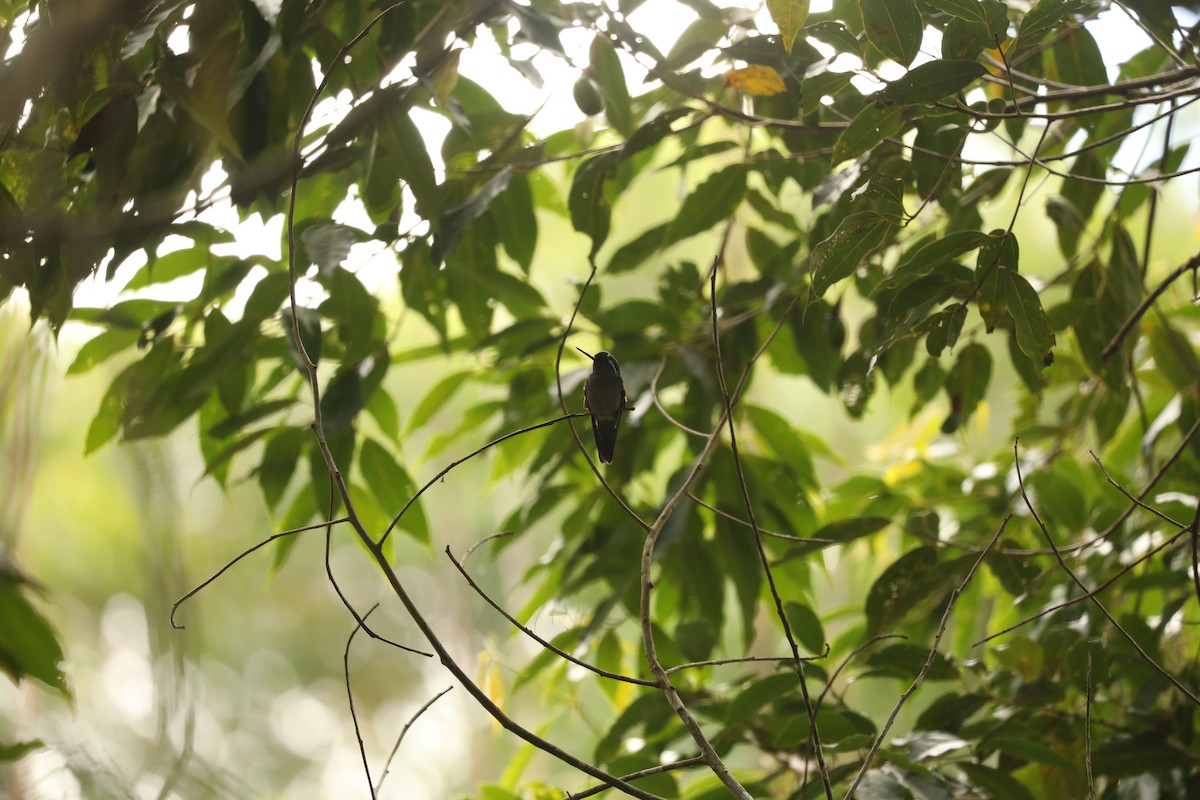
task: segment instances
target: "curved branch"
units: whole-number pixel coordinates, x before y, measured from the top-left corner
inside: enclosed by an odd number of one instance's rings
[[[1190,271],[1194,272],[1200,268],[1200,254],[1197,254],[1175,269],[1154,288],[1143,300],[1125,321],[1101,353],[1101,360],[1106,360],[1120,347],[1122,342],[1142,317],[1172,283]]]
[[[1115,628],[1132,646],[1144,660],[1195,705],[1200,706],[1200,699],[1187,688],[1173,675],[1158,663],[1124,628],[1098,598],[1083,582],[1065,561],[1029,498],[1026,491],[1020,465],[1018,449],[1019,438],[1014,440],[1014,460],[1021,497],[1054,554],[1059,566],[1083,592],[1088,593],[1088,598]]]
[[[384,544],[392,531],[412,505],[431,487],[456,467],[491,448],[509,439],[577,417],[588,416],[585,412],[575,412],[513,431],[507,433],[477,448],[467,455],[450,463],[420,488],[405,504],[392,520],[378,542],[380,546]]]
[[[653,687],[657,685],[654,681],[631,677],[608,671],[580,659],[557,647],[520,622],[489,596],[474,580],[452,553],[448,545],[444,550],[448,558],[474,591],[515,627],[546,649],[568,661],[603,677],[622,682],[638,685]]]
[[[981,551],[963,580],[952,592],[946,608],[942,616],[927,659],[909,687],[902,693],[864,758],[861,767],[849,786],[846,797],[852,798],[856,789],[868,771],[873,760],[903,706],[923,682],[938,653],[938,647],[948,625],[951,614],[959,598],[971,580],[991,548],[1002,534],[1011,518],[1010,514],[1005,517],[985,548]]]
[[[716,297],[717,293],[716,279],[718,270],[724,262],[725,249],[731,228],[727,225],[722,243],[710,271],[710,314],[712,321],[712,337],[715,354],[715,369],[725,409],[724,418],[729,432],[732,457],[749,524],[753,532],[757,551],[775,607],[776,615],[780,622],[792,655],[792,661],[798,680],[809,724],[809,736],[816,759],[826,797],[833,800],[832,788],[822,748],[815,710],[809,691],[798,647],[783,605],[763,542],[763,534],[759,528],[738,448],[736,430],[732,413],[732,404],[726,381],[722,362]],[[786,320],[791,307],[782,317],[781,321]],[[748,373],[751,365],[746,367]]]

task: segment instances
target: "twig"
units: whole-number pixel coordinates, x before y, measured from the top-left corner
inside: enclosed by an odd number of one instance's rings
[[[784,540],[801,543],[830,544],[838,544],[834,540],[819,538],[796,536],[759,528],[759,532],[763,535]],[[689,490],[688,497],[698,505],[720,516],[745,527],[753,528],[749,523],[704,501],[693,492]]]
[[[1089,450],[1089,453],[1102,471],[1108,483],[1115,488],[1132,503],[1174,527],[1178,530],[1185,530],[1191,527],[1177,521],[1155,508],[1145,503],[1140,499],[1133,496],[1120,484],[1114,480],[1101,460],[1093,451]]]
[[[622,776],[625,780],[630,781],[657,774],[704,764],[704,757],[696,756],[690,758],[649,768]],[[596,795],[610,788],[604,785],[598,785],[578,793],[569,793],[565,800],[579,800]]]
[[[831,673],[816,701],[815,708],[819,712],[825,697],[832,687],[835,681],[840,674],[860,653],[881,641],[893,638],[906,639],[907,635],[894,633],[876,635],[855,649],[842,660],[832,674]]]
[[[464,564],[474,551],[479,547],[488,542],[501,538],[509,537],[513,535],[513,531],[503,531],[485,537],[472,545],[465,551],[462,560]]]
[[[1200,254],[1194,256],[1176,269],[1155,287],[1137,307],[1121,326],[1101,354],[1101,360],[1109,358],[1121,345],[1121,343],[1141,318],[1174,281],[1181,277],[1189,271],[1200,269]]]
[[[376,791],[373,784],[369,765],[358,719],[356,713],[351,685],[349,659],[350,647],[358,631],[364,627],[365,621],[378,607],[376,603],[359,620],[356,615],[357,622],[347,639],[344,651],[343,659],[345,683],[349,708],[365,774],[372,800],[376,799]]]
[[[639,610],[644,648],[649,667],[666,699],[700,748],[705,761],[727,788],[740,800],[751,800],[750,796],[725,767],[683,702],[658,657],[650,611],[650,602],[653,586],[651,570],[655,545],[663,528],[705,465],[717,443],[730,407],[739,399],[756,361],[774,340],[791,310],[798,300],[798,296],[792,300],[783,316],[763,342],[743,371],[732,393],[730,405],[722,409],[721,416],[680,486],[666,501],[658,516],[647,532],[640,561],[641,588]]]
[[[726,244],[732,227],[732,223],[726,226],[723,240],[710,271],[710,311],[715,357],[715,369],[725,408],[724,418],[729,432],[731,453],[749,524],[753,532],[757,551],[782,628],[792,654],[792,659],[809,723],[809,737],[816,758],[827,800],[833,800],[832,788],[824,758],[815,711],[809,691],[798,647],[785,612],[783,602],[778,590],[759,528],[739,452],[730,396],[724,373],[722,361],[718,320],[716,279],[719,268],[723,263]]]
[[[1089,640],[1087,652],[1086,693],[1085,704],[1085,768],[1090,800],[1094,800],[1095,796],[1093,773],[1091,737],[1091,713],[1093,694],[1093,687],[1092,683],[1093,675],[1092,644]]]
[[[639,685],[653,687],[658,685],[653,681],[631,677],[608,671],[584,661],[557,647],[520,622],[487,594],[474,580],[452,553],[448,545],[444,552],[472,589],[516,628],[531,638],[544,648],[554,653],[562,658],[603,677],[618,681]]]
[[[467,455],[450,463],[420,488],[405,504],[391,521],[388,527],[380,538],[378,544],[382,546],[390,534],[405,514],[427,490],[456,467],[493,447],[509,439],[577,417],[584,416],[590,416],[585,412],[570,413],[507,433],[477,448]]]
[[[688,669],[706,666],[716,666],[737,663],[760,662],[791,662],[791,656],[777,656],[773,657],[761,656],[748,656],[723,659],[708,660],[686,663],[665,669],[667,674],[671,674]],[[802,657],[802,661],[811,661],[823,659],[828,656],[829,650],[828,643],[823,652],[812,656]]]
[[[178,608],[185,602],[211,584],[241,560],[270,543],[276,540],[303,532],[324,528],[328,525],[339,524],[349,520],[345,517],[304,526],[276,533],[245,550],[228,562],[214,574],[178,599],[172,606],[169,619],[172,627],[177,630],[184,630],[185,626],[176,622],[175,617]]]
[[[986,643],[1055,612],[1087,600],[1099,594],[1140,565],[1170,546],[1191,529],[1184,529],[1128,564],[1091,590],[1070,599],[1052,605],[974,643],[973,647]]]
[[[374,788],[376,794],[380,793],[383,782],[389,773],[390,766],[407,732],[412,726],[434,703],[453,689],[453,684],[434,696],[412,715],[402,729],[385,764],[381,775]]]
[[[951,614],[959,598],[992,547],[1002,534],[1011,518],[1010,514],[1005,517],[985,548],[981,551],[962,582],[953,590],[941,619],[928,656],[920,671],[909,687],[902,693],[867,753],[846,794],[846,798],[853,798],[856,789],[868,771],[887,734],[903,706],[924,680],[938,653],[938,647],[948,625]]]
[[[1196,511],[1191,526],[1190,549],[1191,549],[1192,571],[1191,569],[1193,584],[1198,602],[1200,602],[1200,502],[1198,502]]]
[[[1014,460],[1020,492],[1023,500],[1051,549],[1060,567],[1084,593],[1088,593],[1088,598],[1115,628],[1133,647],[1144,660],[1193,703],[1200,706],[1200,699],[1181,683],[1178,679],[1159,664],[1142,647],[1121,625],[1095,594],[1090,592],[1084,583],[1065,561],[1043,522],[1031,502],[1026,491],[1021,470],[1018,449],[1019,437],[1014,440]]]
[[[708,434],[690,427],[674,418],[664,407],[658,395],[658,381],[666,366],[666,357],[664,354],[660,360],[659,366],[651,380],[650,389],[651,400],[660,413],[672,426],[689,435],[701,438],[706,438]]]

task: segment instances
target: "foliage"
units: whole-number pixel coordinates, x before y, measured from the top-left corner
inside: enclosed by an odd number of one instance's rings
[[[389,525],[441,549],[417,494],[410,440],[447,404],[465,398],[461,423],[438,443],[462,451],[576,410],[583,374],[563,344],[599,345],[619,357],[631,406],[612,465],[596,472],[589,445],[558,425],[500,443],[496,462],[526,485],[515,512],[493,529],[538,537],[555,520],[554,558],[531,564],[522,579],[533,595],[517,620],[559,601],[590,611],[553,645],[642,686],[597,679],[607,705],[585,762],[610,777],[658,767],[669,752],[703,757],[636,782],[651,797],[818,797],[1117,797],[1135,779],[1165,798],[1200,794],[1196,765],[1195,534],[1200,368],[1191,339],[1194,313],[1173,300],[1171,283],[1198,266],[1184,241],[1164,256],[1150,250],[1190,146],[1171,121],[1197,97],[1194,33],[1166,5],[1128,2],[1128,13],[1091,0],[837,0],[824,12],[799,2],[769,2],[776,21],[701,1],[685,3],[693,19],[666,54],[638,26],[639,3],[304,3],[114,1],[84,24],[54,2],[0,7],[6,40],[22,30],[26,44],[0,71],[0,291],[25,290],[35,319],[97,327],[70,372],[122,363],[88,433],[87,450],[196,426],[209,476],[225,485],[250,475],[285,530],[330,517],[331,478],[366,547],[415,619],[421,613],[388,565]],[[530,45],[579,71],[573,94],[587,121],[539,136],[484,77],[458,73],[463,57],[489,44],[532,86],[542,79]],[[796,402],[768,400],[767,383],[836,397],[858,430],[889,399],[912,408],[886,463],[841,463],[842,445]],[[242,219],[288,214],[284,259],[223,255],[234,236],[204,214],[230,201]],[[508,691],[579,699],[565,662],[547,649],[520,670]],[[1145,48],[1120,64],[1108,64],[1094,31],[1101,16],[1119,15]],[[991,408],[1011,404],[1013,448],[979,454],[968,444]],[[75,289],[94,272],[112,280],[131,270],[123,299],[105,308],[74,305]],[[559,796],[582,779],[568,771],[553,790],[524,783],[517,761],[501,786],[480,788],[480,797]],[[397,291],[372,292],[354,248],[394,253]],[[445,377],[428,388],[388,391],[399,364],[445,362]],[[775,655],[775,665],[667,666],[753,654]],[[550,261],[569,261],[578,292],[565,303]],[[671,206],[642,194],[667,175],[683,196]],[[443,662],[493,715],[494,702],[439,650]],[[308,119],[319,97],[353,97],[348,108]],[[425,122],[437,118],[448,133],[437,143]],[[570,44],[589,36],[583,64]],[[552,238],[567,223],[583,237]],[[221,187],[204,182],[219,161]]]

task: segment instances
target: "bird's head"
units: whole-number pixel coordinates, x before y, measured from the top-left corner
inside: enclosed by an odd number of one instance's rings
[[[596,353],[593,359],[593,374],[605,375],[620,376],[620,369],[617,359],[611,354],[605,351],[601,351]]]

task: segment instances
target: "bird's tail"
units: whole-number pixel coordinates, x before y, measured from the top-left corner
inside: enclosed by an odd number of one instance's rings
[[[600,462],[606,464],[612,463],[613,459],[620,418],[599,418],[593,417],[592,422],[593,432]]]

